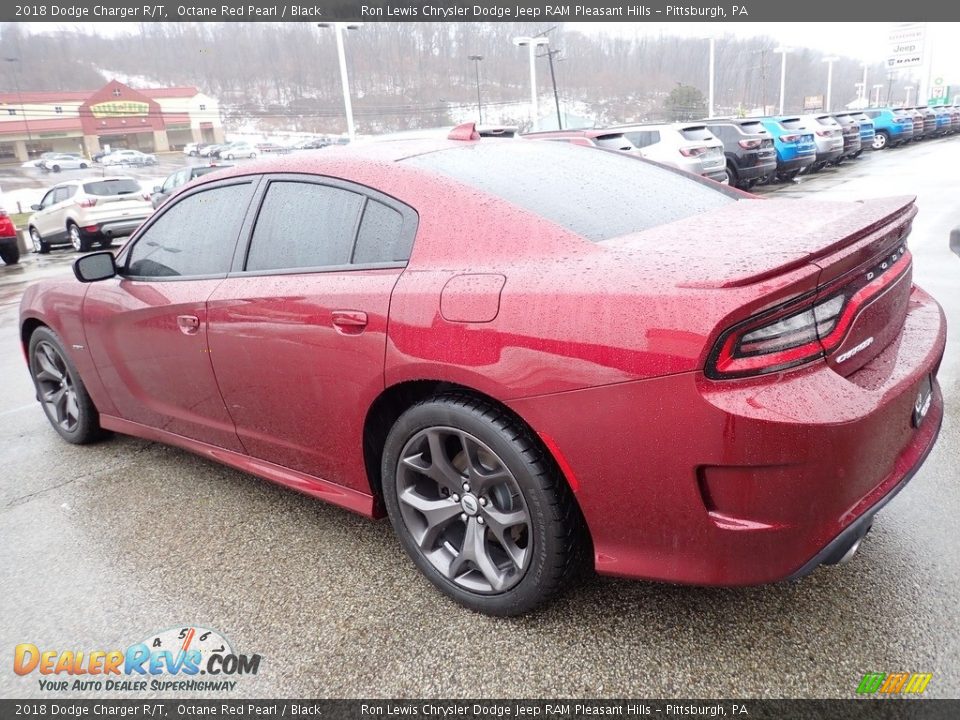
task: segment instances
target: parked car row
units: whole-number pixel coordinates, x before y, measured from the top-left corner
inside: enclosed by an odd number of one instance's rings
[[[261,151],[258,147],[244,141],[230,143],[214,144],[189,144],[184,147],[183,153],[189,156],[211,158],[211,159],[220,158],[230,160],[241,158],[255,159]]]
[[[862,155],[865,150],[881,149],[928,137],[936,137],[960,131],[960,106],[942,106],[892,109],[884,108],[860,111],[751,118],[712,118],[690,123],[646,124],[617,127],[538,132],[523,135],[525,139],[559,141],[633,153],[657,162],[744,189],[775,180],[791,181],[801,173],[812,173]]]

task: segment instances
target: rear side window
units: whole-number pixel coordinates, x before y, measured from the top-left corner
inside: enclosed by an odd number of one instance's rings
[[[131,179],[105,179],[105,180],[89,182],[84,184],[83,189],[87,194],[99,196],[111,196],[140,193],[143,192],[138,182]]]
[[[594,141],[597,146],[602,148],[614,150],[627,151],[635,149],[633,145],[620,133],[604,135],[595,137]]]
[[[686,140],[693,141],[705,141],[712,140],[713,138],[709,130],[704,126],[690,126],[680,129],[681,134]]]
[[[423,154],[405,159],[405,163],[445,175],[525,209],[595,242],[644,230],[727,205],[735,200],[736,196],[678,171],[673,171],[625,154],[553,143],[488,143],[478,142],[456,149]]]
[[[312,183],[289,181],[275,181],[270,183],[258,216],[247,259],[246,270],[250,271],[323,267],[350,264],[359,220],[365,198],[360,194],[339,188]]]
[[[398,211],[379,202],[367,199],[354,250],[352,262],[357,264],[370,263],[399,262],[408,260],[411,252],[412,236],[403,233],[403,216]]]
[[[660,142],[660,135],[659,131],[640,130],[625,132],[624,135],[635,147],[640,148],[649,146]]]
[[[64,186],[55,189],[52,201],[55,203],[59,203],[68,200],[74,193],[76,189],[76,186]]]
[[[229,270],[242,222],[253,191],[251,183],[210,188],[175,201],[137,240],[131,249],[127,261],[127,274],[142,277],[169,277],[226,274]]]

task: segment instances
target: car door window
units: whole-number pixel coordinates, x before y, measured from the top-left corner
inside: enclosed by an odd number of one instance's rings
[[[40,204],[42,209],[47,209],[54,204],[55,200],[55,196],[58,189],[59,188],[55,188],[49,191],[43,198]]]
[[[275,181],[270,183],[259,211],[246,262],[246,270],[251,271],[325,267],[347,265],[351,262],[358,223],[365,199],[363,195],[341,188],[313,183],[290,181]]]
[[[54,193],[53,202],[54,204],[58,204],[67,200],[74,194],[74,186],[64,186],[56,189]]]
[[[127,256],[125,274],[140,277],[196,276],[226,274],[229,270],[237,239],[253,190],[251,183],[242,183],[212,188],[191,194],[176,201],[139,236]]]

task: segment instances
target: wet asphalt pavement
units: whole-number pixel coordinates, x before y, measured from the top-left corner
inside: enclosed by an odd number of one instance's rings
[[[915,256],[915,279],[944,304],[952,334],[940,374],[947,410],[939,443],[913,481],[879,516],[854,561],[842,567],[823,568],[799,582],[747,589],[705,589],[596,578],[583,583],[534,616],[507,620],[479,617],[443,599],[421,578],[400,550],[386,521],[373,522],[173,448],[119,436],[91,447],[74,447],[58,439],[35,400],[17,340],[17,301],[26,281],[67,272],[74,253],[60,249],[47,257],[27,256],[19,267],[0,267],[0,444],[3,467],[0,492],[0,697],[41,696],[36,674],[23,679],[12,672],[13,647],[27,641],[47,649],[122,649],[165,627],[197,625],[220,630],[240,652],[263,655],[259,675],[240,678],[232,697],[373,696],[519,697],[604,696],[681,697],[852,697],[864,672],[933,672],[927,696],[960,697],[960,382],[960,259],[948,252],[948,231],[960,223],[959,137],[868,155],[848,167],[762,192],[779,196],[847,199],[917,193],[920,211],[909,243]]]

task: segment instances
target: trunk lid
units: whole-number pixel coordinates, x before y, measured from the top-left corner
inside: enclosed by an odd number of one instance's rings
[[[626,256],[642,257],[647,265],[653,253],[669,266],[679,288],[720,288],[745,286],[791,270],[807,263],[815,263],[823,268],[822,282],[828,282],[871,258],[892,241],[886,235],[898,232],[907,233],[915,211],[914,197],[902,196],[854,202],[775,200],[744,200],[645,231],[603,241],[599,245]],[[879,238],[872,235],[880,228],[888,228]]]
[[[737,202],[713,211],[600,244],[612,251],[648,263],[653,253],[680,288],[736,288],[763,282],[806,266],[817,267],[816,304],[843,294],[845,307],[832,331],[821,338],[830,365],[843,375],[852,375],[887,346],[903,326],[912,283],[911,259],[905,245],[916,211],[912,195],[855,202],[773,200]]]

